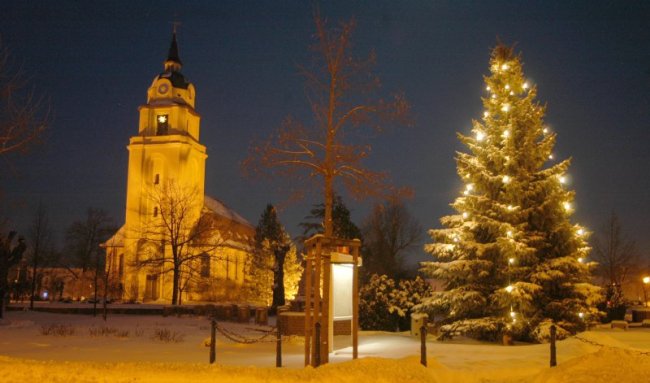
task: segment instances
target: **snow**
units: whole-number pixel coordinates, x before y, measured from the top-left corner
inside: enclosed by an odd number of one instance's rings
[[[3,382],[176,382],[181,381],[204,382],[357,382],[361,381],[386,382],[451,382],[610,382],[615,378],[619,381],[646,381],[650,370],[650,356],[641,353],[650,353],[650,329],[631,327],[628,331],[599,328],[579,335],[584,341],[571,338],[558,342],[558,367],[548,368],[549,344],[504,346],[460,338],[450,342],[439,342],[430,337],[427,343],[428,369],[419,365],[420,342],[406,333],[360,332],[359,351],[361,359],[352,362],[349,336],[335,337],[335,352],[330,356],[331,364],[316,369],[303,367],[303,343],[301,337],[289,337],[283,343],[283,360],[285,368],[275,369],[275,343],[272,336],[268,342],[246,345],[234,343],[217,334],[217,364],[208,365],[209,320],[202,317],[170,317],[111,315],[107,322],[92,316],[35,312],[9,311],[0,323],[0,374]],[[220,326],[249,338],[259,338],[267,328],[247,324],[220,322]],[[73,328],[74,334],[65,336],[43,335],[41,330],[55,325]],[[164,342],[153,337],[155,329],[166,329],[183,339],[179,342]],[[90,335],[104,327],[112,329],[108,335]]]

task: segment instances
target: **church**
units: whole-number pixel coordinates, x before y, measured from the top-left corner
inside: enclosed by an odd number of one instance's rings
[[[206,148],[200,141],[200,116],[195,109],[196,95],[195,88],[181,72],[182,63],[174,30],[168,56],[164,63],[164,71],[155,77],[147,92],[147,102],[139,107],[138,135],[131,137],[128,146],[128,163],[125,223],[103,246],[106,251],[106,269],[112,298],[130,302],[144,302],[177,303],[195,301],[238,300],[244,287],[256,229],[245,219],[218,200],[204,195]]]

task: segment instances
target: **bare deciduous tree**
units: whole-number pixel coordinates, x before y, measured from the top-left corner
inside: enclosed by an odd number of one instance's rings
[[[616,214],[612,212],[606,224],[602,230],[602,234],[597,235],[594,241],[594,258],[599,264],[597,271],[607,284],[621,286],[628,278],[631,272],[640,266],[640,257],[635,245],[634,241],[628,239],[624,236],[621,224]]]
[[[361,127],[371,127],[378,131],[387,123],[409,123],[409,104],[401,94],[397,94],[389,101],[373,97],[373,93],[380,87],[380,81],[370,70],[375,62],[375,54],[370,54],[368,58],[360,60],[353,55],[351,38],[355,25],[354,20],[340,23],[337,27],[328,27],[324,19],[317,14],[314,18],[316,30],[315,36],[313,66],[299,66],[300,74],[305,78],[307,95],[313,117],[313,125],[307,126],[290,116],[284,120],[278,132],[266,141],[252,145],[248,158],[244,163],[245,170],[255,171],[266,170],[272,175],[288,176],[300,181],[316,181],[323,191],[324,199],[324,234],[331,237],[333,233],[332,210],[335,184],[339,179],[354,196],[377,195],[386,190],[386,173],[371,171],[363,166],[362,161],[369,155],[371,146],[351,137]]]
[[[50,113],[49,104],[43,97],[39,97],[29,85],[29,82],[21,69],[14,69],[8,49],[0,44],[0,156],[19,151],[23,151],[32,143],[40,137],[47,127]]]
[[[45,207],[42,203],[39,203],[30,226],[28,236],[31,246],[31,259],[32,275],[31,282],[30,309],[33,310],[34,306],[34,301],[36,294],[37,278],[39,267],[41,267],[45,260],[45,256],[48,252],[51,253],[51,249],[49,249],[52,233],[49,225],[49,221],[47,211]]]
[[[364,271],[368,276],[373,274],[386,275],[392,278],[402,278],[404,271],[404,256],[417,245],[422,236],[423,229],[419,223],[409,212],[403,200],[398,195],[392,195],[384,202],[375,204],[371,212],[364,222],[362,229],[364,240]]]
[[[88,208],[85,219],[76,221],[71,224],[66,231],[66,248],[72,258],[70,263],[81,268],[82,272],[79,277],[83,281],[86,277],[86,270],[93,270],[93,315],[96,317],[98,296],[98,285],[100,274],[104,272],[103,262],[104,260],[104,253],[100,247],[117,229],[112,218],[104,209]]]
[[[181,293],[200,272],[202,259],[207,257],[211,260],[219,258],[214,250],[225,245],[229,237],[231,223],[221,220],[210,214],[203,214],[198,189],[185,187],[170,179],[152,190],[148,198],[154,207],[155,216],[143,224],[142,232],[137,234],[144,244],[154,244],[158,250],[138,260],[136,267],[153,267],[160,273],[172,272],[172,305],[181,304]]]

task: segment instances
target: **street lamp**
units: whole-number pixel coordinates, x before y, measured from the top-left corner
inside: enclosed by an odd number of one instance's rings
[[[646,276],[642,278],[643,286],[642,284],[644,296],[644,306],[647,307],[647,300],[646,285],[650,284],[650,276]]]

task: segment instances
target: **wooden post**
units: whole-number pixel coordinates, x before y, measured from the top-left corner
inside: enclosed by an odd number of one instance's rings
[[[358,270],[359,248],[358,242],[353,248],[353,270],[352,293],[352,336],[353,359],[358,359],[358,326],[359,328],[358,320],[359,312],[358,308],[359,304],[359,295]]]
[[[215,362],[216,356],[216,320],[213,319],[211,322],[211,335],[210,350],[209,363],[212,364]]]
[[[550,329],[550,367],[554,367],[557,365],[556,356],[556,326],[551,324]]]
[[[316,345],[320,345],[321,337],[321,325],[318,321],[315,325],[315,331],[314,342]],[[316,347],[315,350],[315,354],[313,360],[313,366],[316,367],[320,366],[321,362],[320,347]]]
[[[333,318],[330,305],[331,281],[331,260],[330,249],[327,249],[328,254],[322,254],[321,258],[323,261],[323,302],[321,316],[322,331],[321,336],[322,336],[321,347],[321,363],[324,364],[329,362],[329,353],[332,346],[329,341],[334,339],[331,335],[333,330],[330,325],[330,320]],[[331,247],[331,241],[329,238],[328,241]]]
[[[304,329],[305,333],[305,356],[304,365],[307,366],[311,364],[311,353],[312,321],[311,297],[313,290],[312,281],[313,261],[312,263],[313,255],[313,251],[308,248],[307,261],[306,259],[305,290],[305,325]]]
[[[282,367],[282,343],[281,326],[281,322],[279,319],[279,312],[278,314],[277,328],[276,339],[276,367]]]
[[[420,362],[423,366],[427,367],[427,351],[426,344],[427,330],[426,325],[424,325],[420,328],[421,348],[421,358]]]
[[[315,268],[314,266],[315,271],[313,277],[313,322],[317,325],[319,330],[322,322],[321,313],[321,294],[320,290],[321,286],[321,268],[322,256],[321,258],[322,246],[321,241],[317,240],[316,243],[316,248],[314,256]],[[316,366],[320,365],[320,356],[317,363],[315,360],[316,352],[320,353],[321,341],[321,337],[314,337],[312,344],[312,358],[313,360],[312,365]]]

